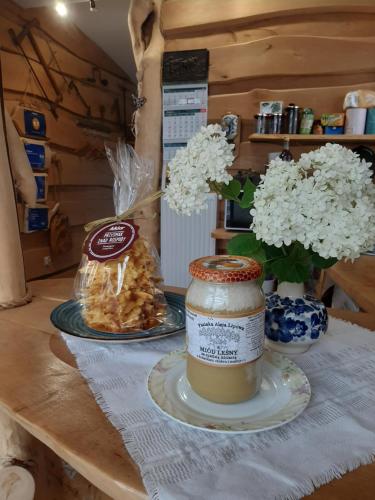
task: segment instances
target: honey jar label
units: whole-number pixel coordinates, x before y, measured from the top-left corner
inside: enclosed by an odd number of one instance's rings
[[[204,362],[215,365],[237,365],[253,361],[262,355],[264,347],[264,318],[265,314],[264,309],[258,310],[255,314],[242,317],[221,317],[204,315],[188,307],[186,309],[186,326],[188,350],[190,355]]]

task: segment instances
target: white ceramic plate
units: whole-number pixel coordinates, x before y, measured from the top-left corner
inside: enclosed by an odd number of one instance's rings
[[[289,422],[298,416],[308,405],[311,395],[311,390],[309,382],[303,371],[293,362],[284,356],[274,352],[266,351],[264,356],[263,371],[263,379],[259,393],[251,400],[236,404],[219,404],[210,402],[197,395],[191,388],[186,378],[186,351],[177,351],[164,356],[153,368],[148,379],[148,390],[152,400],[164,414],[180,422],[189,426],[215,432],[234,433],[253,433],[278,427]]]

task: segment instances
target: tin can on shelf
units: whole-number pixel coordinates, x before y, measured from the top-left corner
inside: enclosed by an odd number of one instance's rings
[[[300,134],[311,134],[312,129],[314,121],[314,114],[312,109],[310,108],[304,108],[302,112],[301,119],[301,121],[299,131]]]
[[[367,109],[367,113],[365,130],[365,134],[375,134],[375,107],[373,108],[371,108]]]
[[[273,116],[275,116],[271,113],[267,113],[266,115],[265,113],[265,133],[268,134],[272,133],[273,123]]]
[[[265,306],[264,295],[257,281],[261,273],[261,266],[254,260],[246,257],[221,255],[201,258],[192,262],[189,269],[192,276],[192,281],[188,289],[186,299],[187,364],[187,378],[193,390],[204,399],[219,403],[236,403],[250,399],[257,393],[261,383],[261,366],[264,342],[264,322]]]
[[[298,131],[299,116],[299,112],[300,108],[292,103],[286,107],[285,112],[285,132],[291,134],[296,134]]]
[[[293,120],[292,123],[292,132],[290,132],[294,134],[298,133],[299,118],[300,108],[299,106],[294,106]]]
[[[270,133],[275,134],[279,134],[281,133],[282,119],[282,113],[276,113],[274,114],[273,115],[272,122],[272,126],[271,128]]]
[[[256,133],[261,134],[265,134],[266,132],[266,114],[262,113],[258,113],[260,114],[256,114],[254,117],[256,120]]]

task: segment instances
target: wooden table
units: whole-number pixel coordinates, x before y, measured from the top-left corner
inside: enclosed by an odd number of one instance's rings
[[[363,311],[370,313],[375,313],[375,256],[366,256],[364,255],[352,263],[341,261],[331,268],[327,270],[327,275],[353,299]]]
[[[375,330],[375,256],[362,256],[353,263],[341,261],[325,272],[325,276],[339,286],[346,294],[350,296],[363,312],[358,315],[362,326]],[[343,319],[351,320],[351,316],[350,311],[342,311],[341,314]]]
[[[126,451],[119,436],[97,405],[86,383],[75,366],[74,360],[49,321],[49,314],[54,307],[71,295],[72,279],[41,280],[31,284],[35,298],[28,306],[0,312],[0,408],[30,433],[50,448],[108,496],[117,500],[134,500],[147,498],[139,472]],[[374,498],[375,478],[375,464],[364,466],[321,488],[312,495],[313,499],[340,500],[369,500]],[[61,496],[58,500],[66,499]]]

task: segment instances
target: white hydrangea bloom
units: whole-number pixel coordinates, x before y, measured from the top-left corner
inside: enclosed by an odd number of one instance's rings
[[[289,245],[294,241],[300,241],[306,249],[310,248],[324,258],[328,257],[355,259],[364,251],[372,249],[375,244],[375,187],[371,179],[371,172],[367,163],[350,150],[337,144],[327,144],[319,149],[302,155],[299,161],[284,162],[278,159],[272,161],[254,195],[253,222],[252,227],[258,239],[275,246]]]
[[[233,152],[234,145],[228,144],[224,132],[219,124],[204,126],[194,137],[190,139],[186,147],[179,149],[168,166],[169,172],[169,183],[165,190],[165,197],[170,207],[178,213],[188,215],[198,212],[207,207],[207,194],[210,190],[208,182],[227,183],[233,178],[227,173],[226,168],[232,165],[234,159]]]

